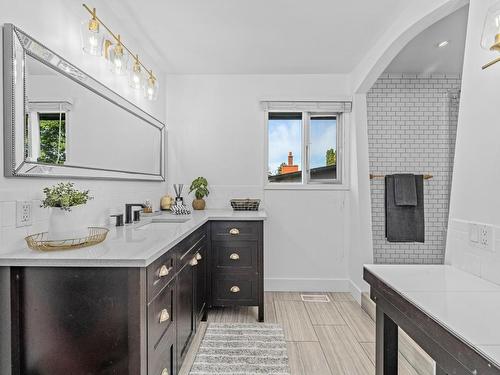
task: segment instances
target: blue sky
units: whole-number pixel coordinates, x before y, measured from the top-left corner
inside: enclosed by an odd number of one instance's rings
[[[278,120],[274,119],[269,121],[269,161],[268,159],[269,170],[274,174],[279,166],[283,162],[287,163],[288,152],[292,151],[294,158],[294,164],[299,165],[299,169],[302,170],[301,161],[301,151],[302,125],[301,120]],[[326,150],[330,148],[336,149],[336,120],[313,120],[311,124],[311,134],[310,136],[311,144],[310,148],[311,152],[311,168],[325,166],[325,158]]]

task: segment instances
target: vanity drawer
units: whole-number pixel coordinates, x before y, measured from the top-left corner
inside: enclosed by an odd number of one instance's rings
[[[176,244],[175,248],[180,258],[187,251],[196,244],[203,238],[206,238],[207,233],[206,232],[206,225],[202,226],[196,230],[186,238],[177,245]],[[181,268],[180,266],[179,269]]]
[[[238,305],[254,305],[258,304],[258,275],[254,273],[249,273],[247,274],[218,274],[213,280],[213,292],[214,304],[215,306]]]
[[[171,327],[166,334],[161,340],[156,349],[150,349],[148,363],[148,375],[174,375],[176,367],[176,340],[175,327]]]
[[[228,270],[257,271],[258,259],[258,245],[257,241],[232,241],[213,241],[212,250],[214,254],[215,267],[220,270]]]
[[[175,286],[175,282],[173,281],[164,288],[160,293],[148,306],[148,343],[151,348],[156,348],[160,340],[172,325],[173,327],[175,306],[174,307]]]
[[[212,240],[218,241],[231,240],[258,240],[261,235],[262,222],[240,221],[216,221],[211,223],[211,230]]]
[[[176,255],[174,249],[172,249],[169,251],[147,267],[147,284],[148,301],[150,301],[162,290],[164,286],[170,282],[175,275],[176,271],[175,266],[175,261]]]

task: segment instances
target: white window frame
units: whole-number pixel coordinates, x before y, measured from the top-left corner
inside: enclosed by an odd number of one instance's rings
[[[264,189],[269,190],[349,190],[349,152],[348,147],[350,112],[339,112],[312,110],[307,111],[290,109],[281,109],[279,110],[265,110],[264,116],[265,122],[265,130]],[[301,153],[302,181],[296,183],[268,182],[269,156],[269,113],[302,113],[302,136]],[[310,116],[326,116],[332,115],[336,116],[337,122],[337,179],[333,180],[310,180],[309,162],[310,158],[309,154],[310,150]]]

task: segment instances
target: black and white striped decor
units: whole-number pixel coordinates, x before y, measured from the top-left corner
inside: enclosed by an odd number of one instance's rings
[[[207,329],[191,369],[190,375],[209,375],[220,374],[243,375],[259,374],[290,375],[286,345],[283,330],[278,324],[210,323]]]

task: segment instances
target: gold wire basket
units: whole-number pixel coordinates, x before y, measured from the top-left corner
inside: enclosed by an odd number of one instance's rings
[[[72,239],[56,240],[51,240],[47,238],[49,232],[44,232],[31,235],[25,238],[27,244],[30,249],[41,251],[53,251],[77,249],[92,246],[100,243],[104,241],[109,231],[109,229],[101,227],[88,227],[89,232],[86,237]]]

